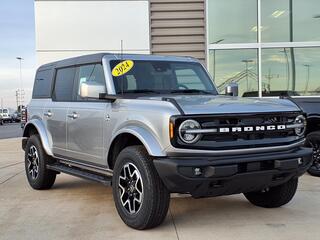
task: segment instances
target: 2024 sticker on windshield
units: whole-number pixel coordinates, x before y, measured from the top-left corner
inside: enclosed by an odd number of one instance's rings
[[[135,63],[131,60],[127,60],[123,61],[117,64],[112,70],[112,76],[117,77],[121,76],[127,73],[133,68],[134,64]]]

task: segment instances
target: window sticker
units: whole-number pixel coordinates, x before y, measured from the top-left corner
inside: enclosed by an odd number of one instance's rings
[[[135,63],[131,60],[127,60],[123,61],[116,65],[112,70],[112,76],[117,77],[121,76],[127,73],[133,68],[134,64]]]

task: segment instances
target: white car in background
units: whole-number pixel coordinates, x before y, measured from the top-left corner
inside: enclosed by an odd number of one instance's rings
[[[4,108],[2,109],[0,109],[0,114],[2,118],[3,123],[4,122],[10,122],[12,123],[13,121],[8,109]]]

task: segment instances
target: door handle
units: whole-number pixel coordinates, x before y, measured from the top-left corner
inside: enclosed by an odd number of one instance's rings
[[[71,113],[73,114],[68,114],[67,116],[72,119],[76,119],[80,116],[75,112]]]
[[[44,116],[48,117],[52,117],[53,114],[52,113],[49,109],[45,114],[44,112]]]

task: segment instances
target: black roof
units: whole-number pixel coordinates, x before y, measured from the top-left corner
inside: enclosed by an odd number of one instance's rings
[[[104,55],[109,55],[112,53],[97,53],[95,54],[85,55],[71,58],[65,59],[58,61],[45,64],[39,67],[38,71],[43,69],[54,68],[66,67],[68,66],[85,64],[97,62],[101,62]]]

